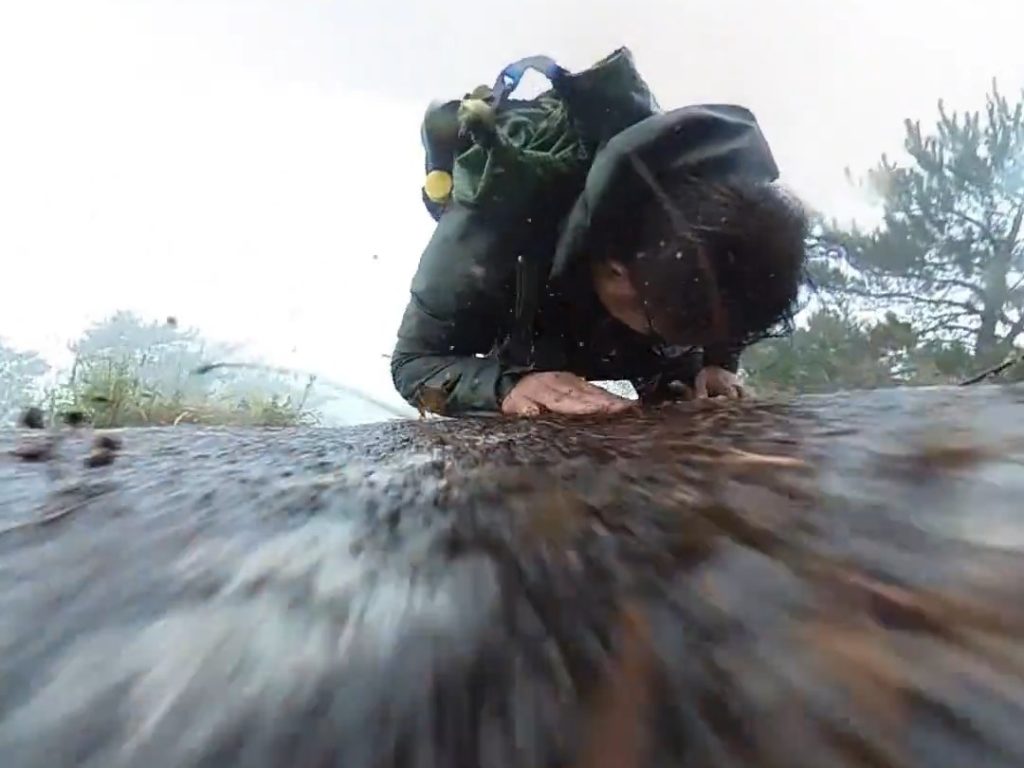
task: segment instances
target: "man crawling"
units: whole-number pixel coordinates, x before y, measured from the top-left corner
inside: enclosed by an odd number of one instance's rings
[[[803,270],[808,219],[800,205],[777,184],[778,170],[755,117],[745,107],[701,104],[663,113],[656,108],[599,143],[580,183],[560,179],[532,194],[526,213],[451,202],[438,213],[439,224],[420,261],[392,357],[393,383],[408,402],[452,417],[482,411],[529,417],[545,412],[578,415],[619,412],[638,405],[589,382],[604,380],[630,380],[643,404],[690,397],[742,397],[746,393],[737,376],[740,352],[792,317]],[[574,75],[555,75],[555,100],[563,95],[572,113]]]

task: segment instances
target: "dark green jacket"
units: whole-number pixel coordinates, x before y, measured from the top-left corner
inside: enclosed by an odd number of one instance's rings
[[[545,193],[527,216],[493,217],[485,228],[474,224],[479,212],[457,204],[445,211],[419,262],[391,361],[394,385],[408,402],[450,415],[499,410],[501,399],[522,375],[531,371],[566,370],[592,380],[631,380],[644,401],[671,397],[671,381],[689,383],[703,364],[717,364],[736,371],[740,349],[684,350],[662,348],[611,318],[596,299],[585,263],[594,221],[639,193],[646,184],[634,168],[637,158],[660,179],[675,173],[717,178],[738,174],[774,181],[779,172],[753,115],[742,107],[706,104],[653,115],[618,133],[597,152],[587,176]]]

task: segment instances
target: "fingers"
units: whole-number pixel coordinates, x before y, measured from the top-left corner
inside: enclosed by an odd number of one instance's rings
[[[589,382],[582,381],[582,388],[589,400],[591,397],[594,402],[601,404],[604,408],[604,412],[613,413],[622,412],[634,408],[637,404],[633,401],[610,392]]]
[[[696,377],[694,385],[694,395],[696,399],[705,399],[709,397],[708,382],[707,374],[702,370]]]
[[[526,402],[520,407],[518,415],[529,418],[540,416],[542,409],[537,403],[531,402]]]
[[[621,412],[636,407],[637,403],[604,390],[573,374],[565,372],[543,372],[524,377],[502,401],[502,412],[507,415],[524,416],[536,416],[545,411],[564,415],[584,415]]]
[[[610,408],[615,409],[632,406],[633,401],[626,399],[608,391],[589,382],[581,380],[580,387],[576,392],[581,396],[587,399],[604,404]]]
[[[533,417],[538,416],[541,411],[541,407],[529,397],[513,389],[505,398],[500,406],[503,414],[512,416]]]
[[[580,386],[574,388],[554,387],[540,393],[537,400],[543,407],[552,412],[570,415],[583,415],[620,412],[634,406],[631,401],[616,396],[586,382],[582,382]]]
[[[506,415],[533,417],[545,411],[564,415],[584,415],[618,413],[638,406],[634,401],[617,396],[574,375],[563,372],[551,372],[532,375],[523,379],[506,397],[502,403],[501,410]]]
[[[695,377],[695,397],[701,399],[721,397],[731,400],[743,399],[751,394],[739,383],[737,377],[733,374],[711,368],[705,368]]]
[[[560,397],[593,399],[608,402],[619,401],[624,399],[581,378],[571,376],[556,380],[546,386],[555,396]]]

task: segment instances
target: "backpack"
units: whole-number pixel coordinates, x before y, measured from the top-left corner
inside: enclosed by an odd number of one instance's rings
[[[490,252],[508,251],[510,228],[545,220],[548,226],[567,213],[583,188],[590,165],[601,146],[621,131],[661,111],[635,66],[630,50],[622,47],[587,69],[573,74],[547,56],[535,56],[515,62],[502,70],[492,87],[480,86],[460,100],[431,104],[423,120],[420,134],[426,157],[421,199],[442,232],[435,232],[434,243],[459,244],[460,258],[468,256],[491,265],[507,255]],[[531,321],[553,253],[520,254],[516,268],[516,299],[513,337],[508,341],[529,357]],[[551,82],[551,89],[528,101],[510,98],[527,70],[537,70]]]

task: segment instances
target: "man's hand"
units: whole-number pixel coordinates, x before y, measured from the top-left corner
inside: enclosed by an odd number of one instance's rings
[[[523,376],[503,400],[501,407],[503,414],[518,416],[536,416],[545,411],[553,413],[571,415],[583,415],[620,412],[636,407],[636,402],[615,395],[573,374],[566,372],[539,372]]]
[[[725,397],[731,399],[737,399],[748,397],[750,393],[740,384],[737,375],[727,370],[717,366],[707,366],[700,371],[695,380],[695,398],[702,399],[720,397]]]

